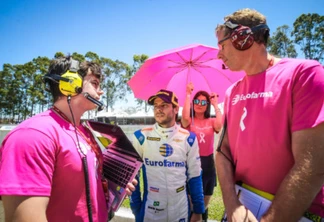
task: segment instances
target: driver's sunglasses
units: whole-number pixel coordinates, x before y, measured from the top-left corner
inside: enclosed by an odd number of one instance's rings
[[[195,99],[194,98],[193,103],[197,105],[201,104],[202,106],[206,106],[208,102],[206,101],[208,100],[203,100]]]

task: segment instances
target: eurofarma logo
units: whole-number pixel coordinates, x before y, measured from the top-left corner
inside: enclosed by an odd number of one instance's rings
[[[145,164],[146,165],[151,166],[168,167],[185,167],[186,165],[184,161],[178,162],[170,161],[167,159],[162,160],[164,161],[159,161],[151,160],[148,158],[144,158]],[[169,144],[162,144],[159,149],[159,151],[160,155],[166,158],[171,156],[173,154],[174,150]]]
[[[173,148],[168,144],[162,144],[159,149],[159,153],[164,157],[168,157],[172,155],[173,153]]]
[[[267,92],[260,92],[258,93],[254,92],[243,95],[245,94],[239,94],[235,95],[233,99],[232,100],[232,105],[234,105],[238,103],[240,101],[244,100],[251,99],[266,98],[271,97],[273,96],[273,92],[271,91]]]

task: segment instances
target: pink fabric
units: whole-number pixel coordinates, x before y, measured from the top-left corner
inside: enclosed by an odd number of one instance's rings
[[[276,193],[282,181],[293,165],[294,161],[291,149],[291,134],[296,131],[313,127],[324,122],[324,70],[318,62],[292,59],[282,59],[279,63],[268,69],[266,75],[263,73],[257,75],[245,77],[228,90],[225,103],[229,135],[229,143],[236,168],[235,176],[237,181],[241,181],[261,190],[274,194]],[[310,210],[324,217],[324,189],[322,188]]]
[[[215,132],[213,128],[213,120],[212,118],[204,119],[196,119],[195,117],[193,124],[191,122],[191,124],[188,129],[196,134],[199,146],[199,152],[200,156],[208,156],[214,153],[214,132]]]
[[[219,95],[218,102],[222,102],[227,88],[239,79],[240,79],[244,76],[244,72],[234,72],[224,68],[222,60],[217,59],[218,49],[209,46],[198,44],[192,44],[163,52],[149,58],[145,62],[130,80],[128,83],[133,92],[135,97],[140,99],[147,100],[150,96],[155,94],[161,89],[165,89],[174,92],[178,98],[179,105],[183,106],[186,96],[186,86],[188,82],[193,82],[195,86],[192,95],[195,95],[199,90],[203,90],[209,93],[214,92]]]
[[[88,221],[88,213],[86,205],[85,184],[83,169],[80,155],[76,148],[76,139],[74,127],[51,111],[47,111],[25,121],[14,129],[5,139],[0,150],[0,195],[49,196],[49,202],[46,214],[48,221]],[[106,222],[108,217],[106,203],[100,179],[97,173],[97,159],[89,146],[80,134],[78,137],[81,146],[87,153],[87,158],[90,182],[92,208],[94,221]],[[82,126],[80,128],[85,132]]]

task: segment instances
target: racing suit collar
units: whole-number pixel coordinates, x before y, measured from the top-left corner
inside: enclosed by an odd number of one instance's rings
[[[155,123],[154,127],[157,132],[161,137],[170,138],[174,133],[175,132],[176,132],[178,128],[177,124],[176,124],[173,126],[168,128],[164,128],[159,126],[158,123]]]

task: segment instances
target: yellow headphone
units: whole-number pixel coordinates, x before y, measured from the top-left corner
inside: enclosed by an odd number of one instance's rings
[[[81,93],[82,91],[83,80],[81,76],[78,74],[79,66],[79,61],[72,59],[71,60],[71,64],[69,69],[63,74],[61,76],[56,74],[46,74],[44,77],[45,83],[49,80],[53,81],[58,82],[59,86],[59,89],[62,94],[66,96],[75,96]]]

